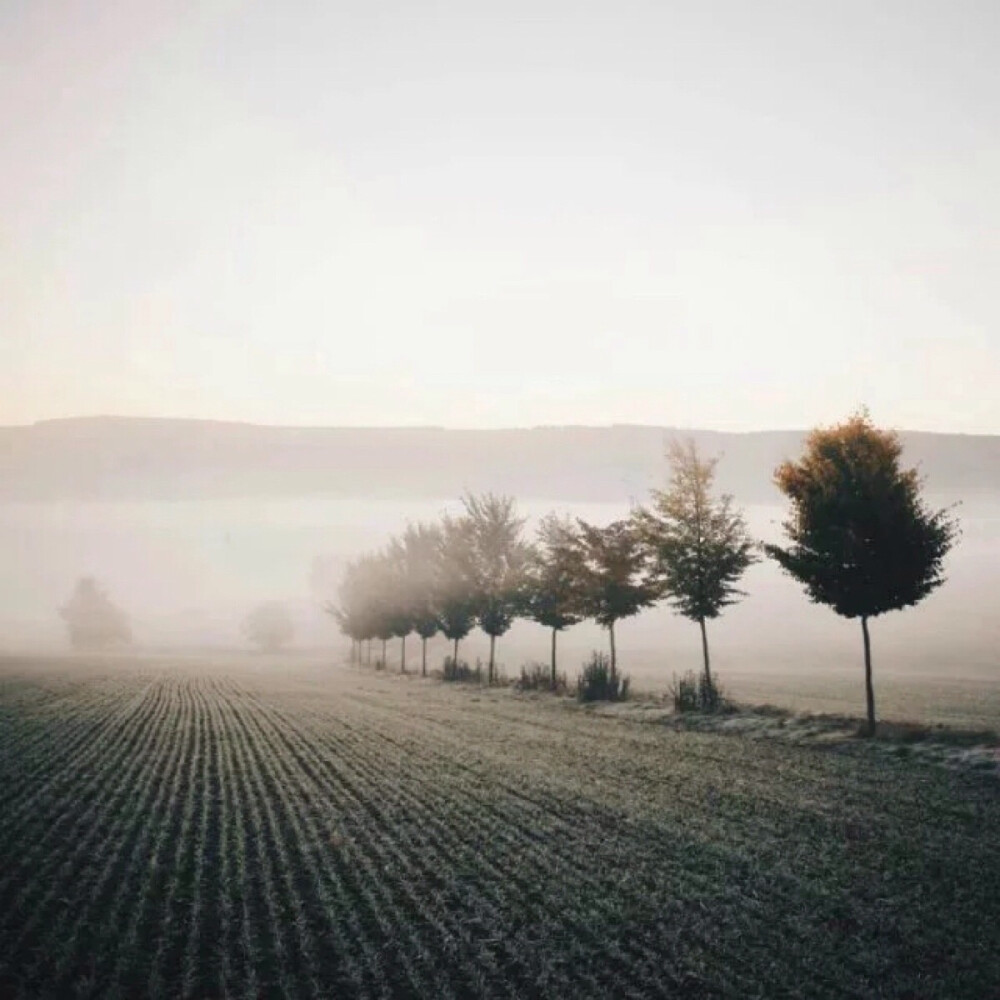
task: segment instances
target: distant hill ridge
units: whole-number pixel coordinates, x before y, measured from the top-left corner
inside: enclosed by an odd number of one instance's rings
[[[736,433],[636,425],[541,427],[526,429],[466,430],[428,427],[388,428],[282,427],[182,419],[94,417],[45,421],[29,426],[0,428],[0,499],[28,501],[73,499],[176,500],[321,494],[384,497],[455,497],[466,489],[504,491],[522,498],[587,501],[641,498],[650,486],[663,484],[665,443],[672,437],[692,437],[706,455],[721,455],[718,483],[744,503],[777,500],[771,474],[780,460],[798,455],[805,432],[775,431]],[[906,462],[920,465],[930,492],[959,495],[1000,493],[1000,436],[902,432]]]

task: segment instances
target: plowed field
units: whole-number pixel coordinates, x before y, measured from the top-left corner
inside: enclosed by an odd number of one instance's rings
[[[1000,997],[1000,785],[994,776],[850,747],[799,746],[591,715],[570,703],[331,667],[289,667],[248,658],[247,662],[0,663],[0,996],[241,997]]]

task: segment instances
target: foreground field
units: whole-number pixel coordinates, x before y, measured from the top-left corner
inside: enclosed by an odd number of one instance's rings
[[[0,996],[319,997],[469,996],[992,997],[1000,994],[1000,784],[994,775],[898,758],[859,745],[803,746],[722,734],[686,732],[580,711],[575,705],[335,668],[295,667],[249,660],[224,663],[0,663]]]

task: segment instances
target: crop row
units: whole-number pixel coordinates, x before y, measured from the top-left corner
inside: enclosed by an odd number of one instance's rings
[[[811,996],[883,995],[977,995],[999,971],[991,937],[1000,920],[996,881],[1000,848],[981,831],[1000,816],[995,788],[900,762],[885,767],[847,755],[705,735],[671,733],[489,692],[480,700],[418,681],[358,675],[276,679],[211,668],[116,676],[36,690],[11,682],[0,686],[0,797],[0,993],[18,996],[306,997],[485,996],[782,996],[794,988]]]

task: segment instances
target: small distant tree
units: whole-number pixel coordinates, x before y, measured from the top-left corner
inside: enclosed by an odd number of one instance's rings
[[[775,482],[792,503],[791,517],[782,525],[791,544],[786,548],[768,544],[766,551],[787,572],[803,584],[811,601],[828,605],[840,616],[861,619],[864,651],[868,733],[875,734],[875,713],[869,619],[887,612],[916,604],[944,582],[942,564],[959,531],[948,510],[929,511],[920,497],[920,480],[916,469],[903,470],[900,465],[902,446],[897,434],[874,427],[864,411],[838,426],[814,430],[807,440],[804,455],[796,462],[786,461],[775,472]]]
[[[609,632],[611,673],[617,672],[615,625],[620,619],[630,617],[654,603],[658,594],[658,587],[648,573],[647,551],[635,526],[630,520],[618,520],[601,529],[578,518],[581,561],[580,566],[580,593],[579,610],[583,617],[592,618]]]
[[[495,674],[495,640],[508,631],[517,613],[527,559],[528,550],[521,537],[524,521],[516,512],[516,504],[513,498],[489,493],[481,496],[466,495],[463,500],[471,537],[473,577],[472,584],[478,624],[490,639],[488,682],[492,684]]]
[[[250,612],[244,620],[242,630],[245,637],[266,652],[276,652],[288,645],[294,636],[294,627],[289,611],[283,603],[274,601],[261,603]]]
[[[475,625],[478,611],[476,588],[475,538],[471,520],[466,516],[454,517],[446,515],[442,521],[440,546],[436,570],[434,601],[441,631],[453,644],[453,660],[457,667],[459,642],[466,637]]]
[[[529,554],[522,591],[521,604],[523,614],[528,618],[551,630],[551,644],[550,681],[553,691],[557,685],[557,637],[559,632],[581,621],[582,552],[577,529],[573,521],[549,514],[540,521],[537,533],[537,542]]]
[[[701,459],[693,440],[682,443],[674,440],[667,449],[672,475],[667,490],[653,490],[651,508],[639,507],[633,516],[641,536],[650,549],[655,577],[660,589],[680,614],[700,625],[705,683],[711,689],[712,683],[706,621],[718,617],[723,609],[746,595],[735,586],[749,566],[758,560],[742,513],[735,509],[732,496],[713,497],[711,491],[718,459]]]
[[[106,592],[94,577],[87,576],[79,579],[69,600],[59,609],[59,613],[67,625],[70,641],[74,649],[87,650],[101,649],[118,644],[130,644],[132,637],[128,616],[109,599]]]

